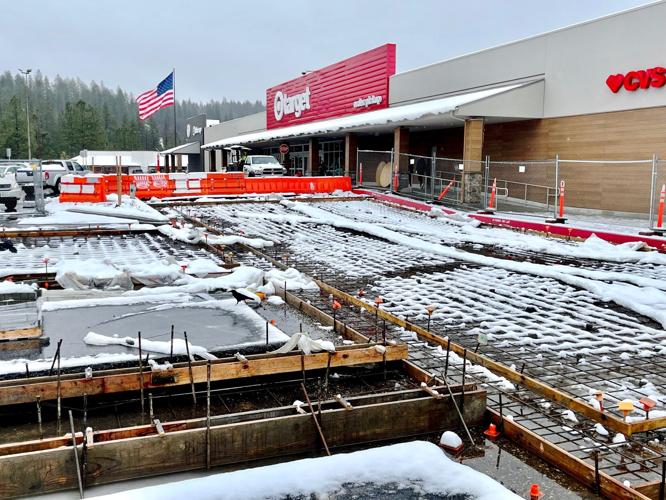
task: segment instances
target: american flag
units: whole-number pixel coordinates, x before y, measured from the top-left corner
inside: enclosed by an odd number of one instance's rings
[[[139,118],[143,121],[159,110],[169,106],[174,105],[175,96],[174,89],[174,75],[173,72],[159,83],[156,89],[152,89],[139,95],[136,100],[138,104]]]

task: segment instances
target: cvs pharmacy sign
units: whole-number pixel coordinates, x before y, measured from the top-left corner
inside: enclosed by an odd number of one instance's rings
[[[622,87],[628,91],[632,92],[639,89],[658,88],[663,87],[666,83],[666,68],[659,66],[644,70],[630,71],[625,74],[612,74],[607,77],[606,84],[613,93],[618,93]]]

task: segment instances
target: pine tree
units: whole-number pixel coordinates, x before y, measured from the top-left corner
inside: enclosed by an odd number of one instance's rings
[[[3,148],[3,154],[5,148],[11,148],[11,153],[13,158],[28,158],[26,117],[25,110],[20,99],[14,95],[9,101],[7,106],[3,108],[2,118],[0,120],[0,142]]]
[[[31,139],[33,143],[33,157],[46,158],[78,154],[84,143],[88,149],[126,150],[135,149],[159,150],[173,146],[173,108],[165,108],[143,123],[138,120],[137,109],[134,96],[120,88],[113,90],[101,83],[93,82],[88,84],[78,79],[64,78],[58,75],[51,79],[44,76],[36,69],[29,80],[29,93],[31,117]],[[6,71],[0,75],[0,145],[11,144],[13,157],[27,157],[27,140],[25,120],[25,80],[21,75]],[[185,119],[205,112],[210,119],[228,120],[263,110],[262,102],[237,101],[225,99],[200,103],[178,99],[176,112],[178,140],[183,141]]]

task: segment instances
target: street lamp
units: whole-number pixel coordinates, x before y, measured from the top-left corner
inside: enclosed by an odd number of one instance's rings
[[[29,107],[29,76],[31,72],[31,69],[27,69],[25,70],[19,69],[19,72],[23,74],[25,78],[26,96],[26,106],[27,128],[28,152],[28,160],[32,159],[31,154],[31,143],[30,130]]]

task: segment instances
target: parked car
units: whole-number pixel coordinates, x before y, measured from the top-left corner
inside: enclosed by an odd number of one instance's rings
[[[0,204],[4,205],[7,212],[14,212],[19,202],[25,198],[25,194],[18,183],[16,177],[16,171],[24,165],[18,164],[14,165],[10,164],[0,165]]]
[[[43,184],[44,188],[52,188],[57,195],[59,192],[60,184],[62,176],[70,174],[79,175],[86,175],[91,172],[82,166],[78,162],[67,160],[42,160]],[[31,196],[34,194],[34,173],[39,167],[39,163],[33,163],[32,165],[21,168],[17,170],[17,180],[25,192]]]
[[[287,170],[278,161],[275,157],[268,155],[251,155],[246,157],[243,167],[243,170],[246,176],[250,177],[259,176],[285,175]]]

